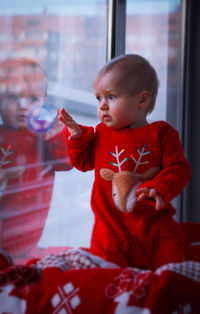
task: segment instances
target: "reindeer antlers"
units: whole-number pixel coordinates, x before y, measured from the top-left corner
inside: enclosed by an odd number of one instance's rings
[[[11,149],[11,145],[9,144],[6,150],[2,147],[1,148],[1,149],[3,156],[1,161],[0,159],[0,169],[3,165],[11,163],[13,161],[9,160],[6,161],[7,157],[15,151],[11,150],[9,149]]]
[[[133,173],[136,173],[136,171],[139,165],[146,164],[150,162],[148,161],[141,161],[141,160],[145,155],[150,154],[150,151],[146,151],[145,153],[146,145],[147,144],[144,144],[141,151],[137,146],[136,149],[139,154],[139,157],[137,161],[132,155],[130,155],[131,159],[135,162],[135,167]],[[111,152],[110,153],[111,155],[115,157],[117,162],[116,163],[112,162],[109,163],[112,165],[118,167],[118,171],[121,172],[121,165],[128,159],[127,157],[125,158],[120,162],[119,158],[120,156],[125,150],[123,148],[119,153],[118,150],[118,146],[115,146],[115,153]]]
[[[116,158],[117,162],[117,163],[110,162],[110,164],[114,165],[114,166],[118,167],[119,172],[121,172],[121,165],[128,159],[127,157],[122,160],[120,163],[119,158],[119,156],[126,150],[122,149],[118,154],[118,146],[115,146],[115,154],[112,152],[110,152],[111,154],[112,155]]]
[[[136,173],[137,167],[140,165],[149,163],[149,161],[143,161],[143,162],[141,161],[142,157],[148,154],[150,154],[150,151],[148,151],[144,152],[146,147],[146,144],[144,144],[141,151],[140,151],[138,147],[136,147],[137,152],[139,153],[139,157],[137,161],[131,154],[130,156],[135,163],[136,164],[133,172]]]

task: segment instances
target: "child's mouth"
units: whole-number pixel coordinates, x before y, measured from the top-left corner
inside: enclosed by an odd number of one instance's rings
[[[21,122],[26,120],[26,115],[18,115],[18,121],[20,121]]]
[[[104,115],[103,118],[103,122],[110,122],[111,120],[111,116],[107,115]]]

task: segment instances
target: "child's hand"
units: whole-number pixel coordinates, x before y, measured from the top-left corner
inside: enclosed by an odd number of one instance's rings
[[[58,115],[58,119],[64,123],[67,127],[70,134],[71,135],[67,138],[70,140],[71,139],[79,139],[83,134],[82,130],[81,129],[78,125],[66,111],[65,111],[64,108],[60,109],[59,108]]]
[[[137,192],[140,195],[137,198],[138,201],[141,201],[142,199],[149,198],[154,198],[156,203],[155,205],[155,209],[158,210],[159,210],[163,207],[165,203],[163,198],[155,189],[151,188],[140,188],[142,189],[138,189]]]
[[[58,134],[63,130],[65,126],[59,119],[59,109],[56,116],[54,119],[52,124],[50,128],[44,135],[44,139],[47,140],[48,140]]]

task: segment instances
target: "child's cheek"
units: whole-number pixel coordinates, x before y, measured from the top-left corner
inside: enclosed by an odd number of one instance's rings
[[[12,127],[14,122],[15,122],[16,118],[16,110],[15,106],[10,106],[9,104],[3,103],[2,104],[0,112],[3,123],[8,125]]]

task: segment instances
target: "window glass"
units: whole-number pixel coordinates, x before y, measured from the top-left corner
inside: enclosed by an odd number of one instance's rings
[[[181,0],[127,0],[126,45],[126,53],[133,53],[140,54],[147,58],[156,69],[160,83],[159,91],[155,109],[149,117],[149,121],[162,120],[167,120],[175,126],[177,110],[179,100],[180,82],[181,60]]]
[[[0,117],[0,228],[0,246],[8,252],[16,262],[23,263],[33,257],[40,257],[49,253],[54,252],[62,246],[89,246],[93,217],[90,208],[90,196],[93,179],[93,172],[83,173],[72,169],[67,154],[62,124],[55,119],[58,107],[64,107],[80,123],[95,126],[97,122],[96,113],[96,101],[93,95],[92,82],[97,71],[105,63],[106,41],[106,0],[70,0],[9,0],[0,2]]]
[[[133,53],[140,54],[147,58],[157,71],[160,84],[155,109],[148,117],[149,123],[158,120],[166,120],[177,129],[179,128],[178,119],[180,119],[179,112],[181,105],[182,65],[182,42],[182,4],[181,0],[127,0],[126,39],[126,53]],[[176,218],[179,219],[180,212],[179,203],[179,196],[172,201],[172,203],[177,209]]]

